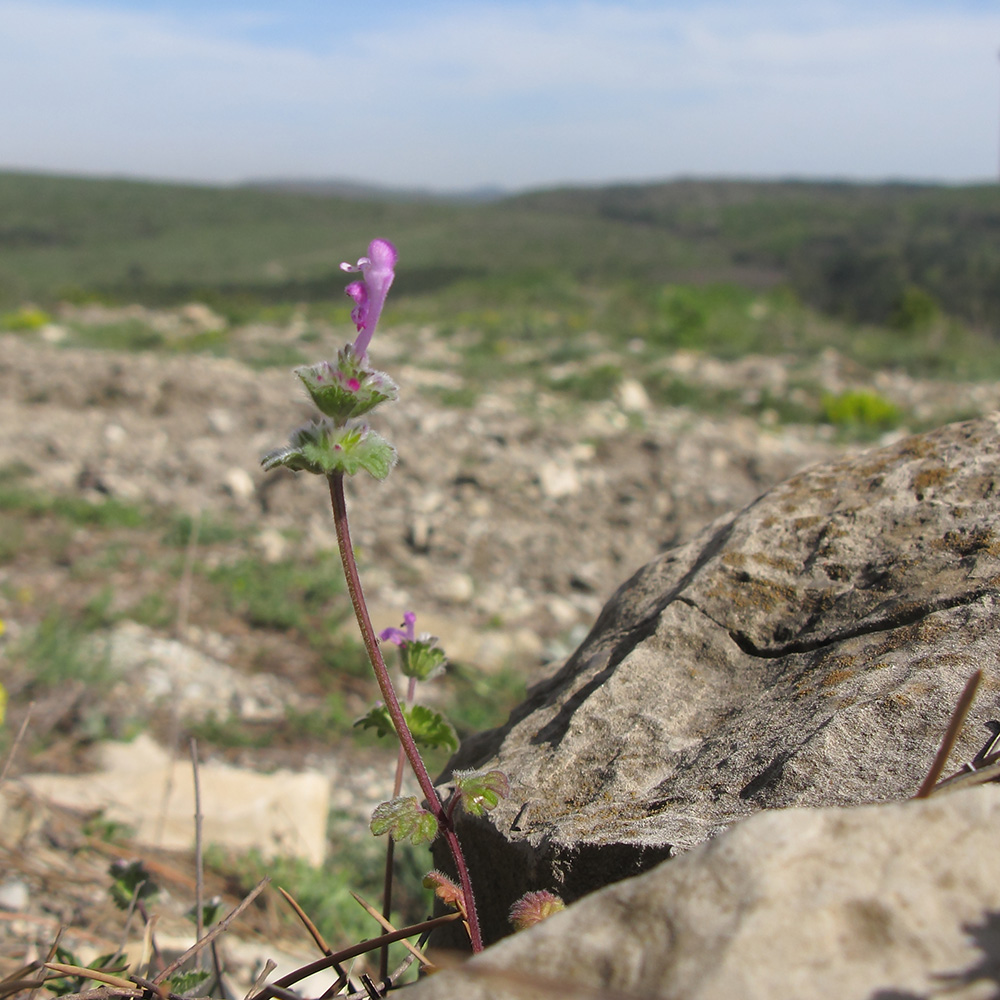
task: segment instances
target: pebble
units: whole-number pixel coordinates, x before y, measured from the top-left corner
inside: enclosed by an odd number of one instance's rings
[[[256,489],[253,479],[245,469],[238,467],[232,467],[225,474],[223,481],[224,489],[237,501],[242,504],[247,504],[254,495]]]
[[[11,912],[23,912],[27,909],[30,899],[29,887],[22,880],[12,878],[0,883],[0,909]]]

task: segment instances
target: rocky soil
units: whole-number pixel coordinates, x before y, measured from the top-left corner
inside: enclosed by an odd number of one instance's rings
[[[683,408],[655,409],[635,382],[620,386],[615,398],[592,404],[569,404],[518,382],[498,382],[473,411],[443,407],[419,389],[454,379],[447,352],[410,344],[418,333],[380,336],[376,358],[402,385],[402,401],[377,415],[377,422],[399,451],[399,466],[384,484],[361,478],[350,485],[352,529],[364,563],[368,595],[387,625],[412,606],[445,640],[453,657],[488,665],[513,657],[521,667],[567,654],[619,583],[658,552],[688,538],[716,516],[743,505],[805,464],[830,457],[852,446],[834,440],[829,426],[767,425],[742,417],[708,416]],[[311,416],[310,405],[287,369],[255,371],[227,359],[64,349],[9,334],[0,340],[0,467],[28,466],[28,483],[44,491],[101,500],[107,497],[227,518],[252,528],[259,551],[267,561],[295,557],[295,545],[331,549],[335,544],[327,496],[318,480],[259,471],[258,458]],[[1000,403],[995,386],[960,386],[859,373],[831,352],[813,365],[820,390],[838,391],[864,380],[922,421],[937,412],[985,411]],[[728,364],[684,352],[666,361],[692,385],[781,394],[785,360],[753,358]],[[50,591],[56,582],[34,579],[36,568],[17,564],[17,579]],[[22,614],[7,598],[0,614],[10,625]]]
[[[587,633],[604,603],[622,582],[659,553],[689,539],[716,517],[740,507],[805,466],[865,447],[836,437],[828,426],[781,424],[768,412],[761,419],[652,406],[639,384],[625,381],[610,399],[594,403],[568,402],[521,380],[499,380],[472,410],[441,406],[438,390],[457,385],[455,357],[425,329],[381,332],[374,357],[402,386],[402,400],[375,419],[399,451],[399,464],[384,484],[363,477],[348,485],[352,525],[376,628],[398,623],[403,610],[413,608],[453,658],[487,671],[513,667],[529,683],[554,670]],[[185,354],[118,353],[69,348],[42,338],[0,334],[0,469],[17,469],[18,483],[45,495],[126,502],[235,524],[242,534],[216,561],[243,556],[248,544],[263,566],[336,546],[324,484],[310,477],[260,472],[258,458],[313,414],[293,376],[283,369],[254,370],[237,361]],[[156,643],[179,640],[188,650],[223,670],[202,699],[219,699],[229,676],[246,677],[250,707],[322,697],[322,687],[294,636],[262,633],[200,602],[195,592],[182,633],[124,625],[122,644],[156,650]],[[36,558],[39,545],[6,545],[0,572],[0,657],[54,606],[77,612],[93,596],[78,584],[78,561],[101,556],[87,528],[79,528],[59,560]],[[1000,390],[991,385],[950,385],[858,371],[831,351],[810,363],[810,377],[823,392],[868,385],[922,422],[947,412],[984,412],[1000,405]],[[779,398],[791,394],[787,359],[749,358],[729,363],[681,352],[662,363],[692,385]],[[128,607],[139,594],[177,586],[154,573],[162,543],[152,536],[136,541],[133,561],[109,573],[115,607]],[[241,755],[244,763],[267,767],[311,764],[330,774],[329,758],[289,747]],[[140,703],[163,674],[144,669],[125,670],[124,700]],[[234,334],[249,341],[289,340],[290,331],[255,326]],[[27,879],[36,916],[59,882]],[[46,759],[37,742],[16,763],[14,774]],[[67,717],[64,708],[34,723],[54,735]],[[62,771],[87,767],[87,760],[48,762]],[[24,706],[13,697],[8,727],[22,717]],[[44,518],[31,531],[45,535]],[[66,834],[67,852],[79,846]]]

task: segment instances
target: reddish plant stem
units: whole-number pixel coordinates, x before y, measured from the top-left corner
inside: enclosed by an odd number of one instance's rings
[[[445,838],[453,858],[465,901],[472,952],[483,951],[483,945],[469,873],[451,818],[446,811],[428,773],[404,716],[379,647],[366,605],[354,556],[348,523],[342,472],[335,472],[328,477],[339,550],[344,568],[347,585],[363,640],[383,698],[403,750],[431,811],[438,822],[440,834]]]
[[[387,843],[384,876],[382,915],[387,920],[391,919],[392,894],[394,866],[394,842],[390,836]],[[398,797],[401,791],[402,781],[406,760],[405,754],[401,746],[398,753],[394,779],[393,798]],[[384,981],[388,973],[388,945],[381,950],[380,957],[380,980]],[[416,677],[409,677],[406,698],[406,705],[412,705],[415,695]]]

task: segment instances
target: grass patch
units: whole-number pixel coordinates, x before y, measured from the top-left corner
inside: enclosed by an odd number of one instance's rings
[[[377,906],[381,896],[385,841],[360,833],[357,815],[334,812],[329,823],[332,847],[328,861],[318,869],[299,859],[282,858],[266,859],[255,851],[239,855],[227,854],[216,847],[209,847],[205,853],[206,866],[227,878],[238,895],[248,892],[266,875],[270,876],[274,887],[282,887],[293,896],[333,948],[375,936],[379,932],[373,920],[349,894],[353,890]],[[403,843],[396,845],[393,924],[398,927],[426,918],[431,909],[430,894],[420,886],[422,877],[432,866],[429,851]],[[302,934],[301,925],[278,894],[272,896],[274,911],[290,934]]]
[[[821,401],[824,419],[842,432],[862,439],[873,438],[899,426],[903,418],[902,412],[896,405],[871,391],[855,390],[836,395],[826,394]]]
[[[216,517],[209,514],[201,514],[198,519],[197,545],[201,547],[227,544],[239,538],[243,532],[229,519]],[[184,548],[189,544],[194,526],[194,518],[188,513],[173,513],[170,518],[170,523],[162,538],[163,544],[172,547]]]
[[[139,528],[148,524],[149,514],[143,508],[110,497],[97,501],[74,496],[60,495],[53,496],[17,484],[6,479],[0,479],[0,511],[13,513],[35,519],[52,517],[73,526],[80,526],[107,528]]]
[[[89,631],[83,623],[68,621],[61,613],[50,613],[27,636],[13,646],[10,652],[12,663],[29,677],[29,689],[52,689],[67,683],[80,682],[97,689],[107,685],[111,678],[106,657],[88,641]]]
[[[337,621],[343,620],[350,610],[339,560],[333,554],[325,554],[311,562],[285,561],[265,563],[256,558],[244,557],[209,571],[208,578],[222,590],[229,607],[254,627],[304,630],[315,623],[315,618],[331,616]]]

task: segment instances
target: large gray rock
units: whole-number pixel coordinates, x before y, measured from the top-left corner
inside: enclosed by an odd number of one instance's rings
[[[983,668],[984,682],[956,753],[967,760],[980,751],[990,734],[984,723],[1000,716],[997,703],[1000,560],[1000,416],[993,415],[805,471],[770,491],[739,513],[719,519],[692,541],[652,561],[623,586],[606,606],[589,636],[556,676],[536,687],[505,727],[464,744],[453,767],[501,767],[512,779],[513,795],[484,820],[462,819],[460,832],[479,891],[486,940],[506,934],[506,908],[527,889],[551,888],[571,900],[696,845],[763,808],[874,802],[911,796],[927,771],[958,695],[973,670]]]
[[[994,846],[1000,815],[1000,788],[992,785],[918,801],[868,807],[778,810],[757,815],[696,849],[645,874],[605,888],[536,927],[501,942],[461,968],[439,974],[407,993],[409,1000],[523,1000],[527,997],[637,997],[679,1000],[919,1000],[932,997],[965,1000],[995,997],[1000,979],[1000,855]]]

